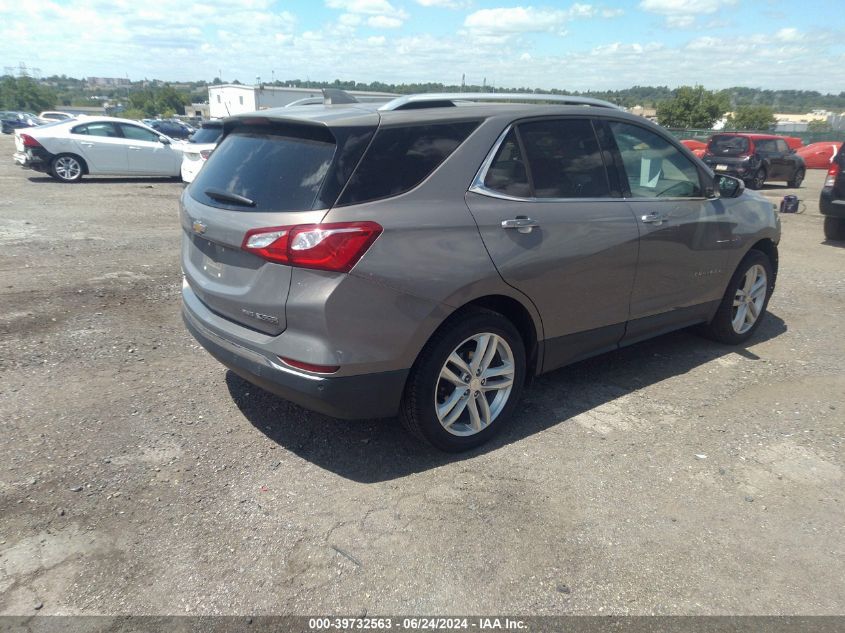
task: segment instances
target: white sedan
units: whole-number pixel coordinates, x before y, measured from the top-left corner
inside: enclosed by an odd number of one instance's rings
[[[152,176],[179,177],[183,157],[180,144],[148,127],[135,121],[104,117],[57,122],[40,127],[17,130],[15,135],[16,151],[12,159],[24,167],[47,173],[63,182],[76,182],[84,175],[114,175],[148,177]]]

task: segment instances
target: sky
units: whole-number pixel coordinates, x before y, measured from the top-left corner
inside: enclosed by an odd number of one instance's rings
[[[463,74],[467,83],[494,86],[581,90],[619,89],[637,85],[703,85],[712,89],[739,85],[775,89],[807,89],[838,94],[845,90],[845,0],[586,0],[582,2],[516,2],[505,0],[231,0],[0,0],[0,65],[39,68],[41,75],[96,76],[160,79],[173,81],[221,79],[246,83],[290,79],[460,83]]]

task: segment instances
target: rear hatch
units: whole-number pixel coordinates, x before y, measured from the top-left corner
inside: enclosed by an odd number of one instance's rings
[[[716,171],[732,170],[748,160],[754,149],[751,140],[744,136],[730,135],[715,135],[709,140],[703,160]]]
[[[210,310],[231,321],[267,334],[276,335],[286,329],[285,306],[291,279],[291,267],[268,261],[241,248],[247,232],[255,229],[319,223],[336,198],[364,149],[376,126],[378,116],[370,112],[365,125],[350,127],[330,127],[320,121],[251,116],[227,120],[224,136],[182,198],[181,219],[183,230],[182,265],[187,282],[197,296]]]

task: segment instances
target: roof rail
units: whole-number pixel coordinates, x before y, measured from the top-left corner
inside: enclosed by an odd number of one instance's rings
[[[563,105],[575,105],[603,107],[621,110],[624,109],[607,101],[585,97],[551,94],[521,93],[429,93],[403,96],[392,100],[380,107],[379,111],[389,111],[430,107],[456,106],[456,102],[476,101],[505,102],[535,101],[550,102]]]

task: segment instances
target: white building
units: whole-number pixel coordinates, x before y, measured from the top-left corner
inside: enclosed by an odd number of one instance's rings
[[[208,85],[209,103],[209,117],[214,118],[221,118],[236,114],[283,106],[298,100],[310,97],[323,97],[320,89],[295,88],[291,87],[273,87],[261,85],[256,86],[232,84]],[[362,99],[399,96],[391,93],[356,91],[349,90],[349,94]]]

